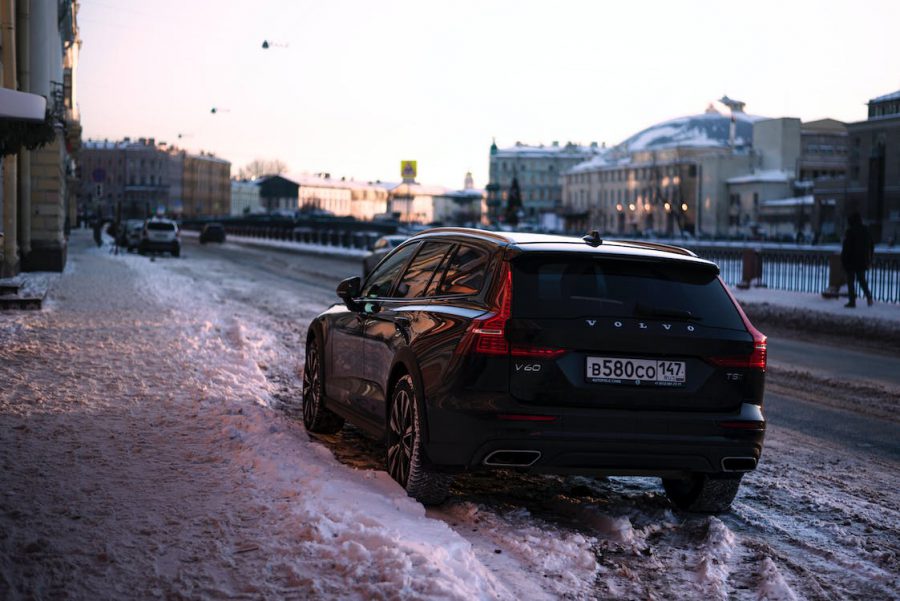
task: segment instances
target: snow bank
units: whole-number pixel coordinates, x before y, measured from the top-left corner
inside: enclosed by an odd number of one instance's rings
[[[699,582],[710,586],[716,593],[718,598],[727,599],[727,584],[730,571],[729,561],[734,551],[735,543],[735,536],[718,518],[710,517],[708,527],[699,557],[696,572]]]
[[[423,506],[410,498],[384,471],[352,470],[337,462],[325,447],[310,441],[301,424],[271,409],[270,386],[260,364],[285,359],[273,350],[277,343],[274,335],[232,315],[218,303],[214,291],[166,268],[166,262],[152,263],[143,257],[120,255],[121,259],[141,274],[140,285],[166,307],[178,346],[196,368],[189,380],[204,394],[180,399],[193,411],[199,401],[205,409],[196,416],[199,425],[213,433],[210,439],[227,440],[227,461],[233,462],[245,477],[257,506],[280,508],[267,525],[272,538],[256,544],[309,595],[357,599],[497,599],[514,597],[478,558],[470,544],[445,523],[426,516]]]
[[[233,454],[254,484],[254,493],[263,504],[278,499],[290,500],[283,508],[280,536],[297,544],[274,549],[273,562],[293,563],[291,553],[301,550],[301,556],[308,557],[306,569],[297,571],[311,581],[310,591],[320,595],[360,599],[406,598],[421,599],[490,599],[511,597],[473,553],[472,546],[444,523],[426,517],[424,508],[412,499],[384,472],[350,470],[338,463],[323,446],[308,442],[301,427],[261,407],[243,407],[238,411],[226,411],[217,416],[222,423],[222,433],[230,437]]]
[[[799,599],[794,592],[787,584],[777,567],[770,557],[766,557],[762,562],[760,573],[759,597],[759,601],[796,601]]]

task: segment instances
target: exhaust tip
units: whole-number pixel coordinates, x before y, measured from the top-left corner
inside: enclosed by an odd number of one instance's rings
[[[726,472],[745,472],[755,470],[757,463],[757,459],[753,457],[727,457],[722,459],[722,469]]]
[[[483,461],[483,465],[502,467],[528,467],[534,464],[540,459],[541,455],[540,451],[530,450],[496,450],[487,455]]]

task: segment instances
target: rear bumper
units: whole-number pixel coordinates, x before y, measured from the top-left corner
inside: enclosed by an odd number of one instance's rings
[[[433,466],[451,471],[481,469],[498,457],[504,458],[516,455],[498,455],[496,451],[528,451],[532,453],[520,455],[527,466],[517,468],[533,472],[602,475],[639,475],[675,477],[690,473],[719,473],[725,471],[747,471],[756,466],[762,450],[765,423],[761,408],[752,404],[743,404],[737,413],[680,413],[571,410],[544,413],[558,417],[554,422],[508,421],[491,415],[429,410],[429,439],[425,449]],[[723,422],[731,424],[760,422],[763,429],[750,430],[722,427]]]
[[[167,252],[180,249],[180,241],[158,241],[142,240],[139,245],[139,249],[146,251],[162,251]]]

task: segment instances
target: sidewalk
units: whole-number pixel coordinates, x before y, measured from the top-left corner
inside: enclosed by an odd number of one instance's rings
[[[760,304],[765,303],[777,308],[792,309],[797,309],[840,317],[875,319],[900,325],[900,304],[882,303],[877,302],[871,307],[867,306],[865,298],[858,299],[856,309],[845,308],[846,298],[842,297],[838,299],[826,299],[819,294],[794,292],[764,288],[752,288],[744,290],[731,287],[732,292],[742,304]]]
[[[73,265],[51,291],[47,311],[0,315],[0,579],[0,599],[53,598],[108,599],[139,598],[384,598],[404,589],[413,598],[512,598],[474,554],[472,546],[444,523],[434,520],[383,472],[350,469],[338,463],[324,447],[309,440],[301,424],[270,408],[269,385],[259,364],[280,358],[270,350],[279,340],[212,297],[202,284],[176,273],[180,260],[154,262],[135,255],[113,256],[92,246],[88,236],[73,235],[69,253]]]

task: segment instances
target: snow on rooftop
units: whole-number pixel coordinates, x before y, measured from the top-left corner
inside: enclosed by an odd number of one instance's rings
[[[516,142],[515,146],[497,150],[496,156],[503,158],[514,157],[544,157],[557,156],[563,154],[576,155],[580,154],[585,155],[591,155],[600,153],[605,150],[596,145],[587,146],[570,143],[564,145],[554,144],[547,146],[542,144],[535,146]]]
[[[606,157],[606,155],[599,155],[591,159],[578,164],[567,171],[566,173],[571,174],[582,173],[609,166],[615,164]]]
[[[875,103],[893,100],[900,100],[900,90],[887,94],[869,100],[869,103]]]
[[[449,191],[445,192],[442,196],[453,198],[480,198],[485,195],[485,191],[482,189],[476,189],[472,188],[470,189],[464,189]]]
[[[727,147],[730,143],[730,130],[732,115],[736,125],[735,147],[750,146],[752,139],[752,123],[766,118],[735,111],[730,115],[713,109],[706,113],[677,118],[648,127],[622,142],[617,148],[629,152],[676,147]]]
[[[760,205],[767,207],[782,207],[805,206],[810,206],[814,204],[814,195],[806,195],[799,197],[795,197],[762,201]]]
[[[764,170],[753,173],[727,179],[728,184],[754,183],[758,182],[777,183],[787,183],[792,175],[782,170]]]

